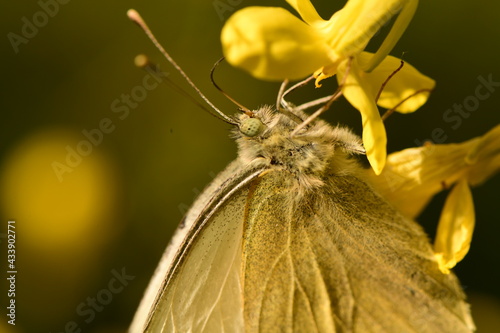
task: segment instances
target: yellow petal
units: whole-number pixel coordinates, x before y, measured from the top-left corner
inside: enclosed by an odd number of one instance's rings
[[[371,175],[373,184],[384,197],[403,213],[413,219],[419,214],[434,195],[451,186],[460,179],[467,179],[469,184],[473,186],[480,184],[500,171],[500,125],[497,126],[481,137],[475,138],[459,144],[429,144],[422,147],[407,149],[388,155],[386,167],[379,177]],[[446,132],[441,132],[440,137],[445,138]]]
[[[500,171],[500,125],[497,126],[480,138],[478,138],[476,143],[469,151],[465,159],[465,163],[470,166],[467,175],[467,179],[471,185],[477,185],[482,183],[492,176],[494,174]]]
[[[300,15],[303,20],[308,24],[312,24],[319,21],[323,21],[323,20],[319,15],[312,4],[309,0],[286,0]]]
[[[390,109],[394,107],[403,101],[395,110],[402,113],[407,113],[415,111],[426,102],[429,96],[429,91],[419,93],[405,101],[404,100],[418,92],[424,90],[430,90],[434,88],[435,84],[434,80],[422,74],[409,64],[405,63],[401,69],[387,82],[378,100],[377,104],[385,108]],[[401,64],[401,60],[392,56],[388,56],[370,73],[366,73],[365,80],[371,81],[371,86],[372,94],[376,95],[386,80]],[[363,52],[359,54],[358,59],[361,67],[371,59],[372,54],[367,52]]]
[[[409,23],[413,17],[415,12],[418,5],[418,0],[410,0],[405,3],[403,8],[399,14],[391,29],[389,33],[386,37],[382,44],[372,58],[366,64],[363,68],[364,71],[370,72],[380,64],[391,51],[406,29]]]
[[[248,7],[237,12],[229,18],[222,30],[221,38],[224,54],[228,62],[234,66],[242,68],[249,72],[255,77],[268,80],[299,79],[309,75],[325,64],[330,62],[328,55],[328,47],[325,43],[322,35],[317,31],[284,9],[272,7]]]
[[[363,50],[369,41],[379,29],[401,10],[408,0],[394,0],[378,1],[356,0],[349,0],[341,11],[336,12],[328,22],[323,24],[322,28],[325,35],[330,37],[328,43],[333,50],[343,58],[347,58],[358,53]]]
[[[448,196],[440,218],[434,248],[439,265],[440,270],[445,274],[449,273],[449,269],[453,268],[467,253],[469,249],[474,227],[475,221],[474,207],[471,192],[466,180],[464,179],[458,182]]]
[[[349,61],[346,61],[340,65],[337,75],[339,84],[344,83],[342,91],[347,100],[360,112],[362,117],[363,133],[362,137],[367,157],[376,175],[381,173],[386,161],[386,147],[387,141],[385,128],[380,116],[379,111],[375,103],[375,96],[369,82],[365,78],[367,74],[361,70],[356,60],[354,58],[349,69]],[[345,71],[349,71],[347,77],[344,82]]]

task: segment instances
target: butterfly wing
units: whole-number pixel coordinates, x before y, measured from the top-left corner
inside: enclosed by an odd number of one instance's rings
[[[405,218],[391,207],[364,182],[353,176],[328,176],[323,186],[311,191],[298,191],[293,175],[281,170],[242,170],[234,163],[226,173],[234,176],[222,176],[206,191],[188,214],[186,225],[177,235],[165,256],[134,321],[131,332],[437,332],[470,332],[473,327],[461,288],[453,274],[445,275],[438,270],[428,238],[418,224]]]
[[[404,218],[375,193],[364,182],[353,176],[331,176],[324,181],[326,185],[299,197],[284,172],[270,172],[259,179],[247,202],[249,209],[245,222],[243,247],[244,315],[246,332],[469,332],[474,327],[458,281],[453,274],[444,275],[439,270],[426,235],[417,223]]]
[[[243,314],[241,276],[241,251],[245,205],[249,189],[248,185],[262,170],[242,170],[237,162],[233,162],[204,192],[190,210],[166,251],[142,301],[129,332],[240,332],[243,327]]]

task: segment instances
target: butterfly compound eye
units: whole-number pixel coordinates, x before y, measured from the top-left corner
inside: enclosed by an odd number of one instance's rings
[[[247,118],[242,121],[239,127],[241,133],[249,137],[253,137],[259,134],[263,131],[265,127],[264,125],[259,119],[255,118]]]

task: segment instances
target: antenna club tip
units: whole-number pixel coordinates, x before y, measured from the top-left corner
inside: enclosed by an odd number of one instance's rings
[[[137,22],[137,21],[141,21],[141,17],[139,13],[134,9],[130,9],[127,11],[127,15],[130,20]]]
[[[143,68],[147,67],[150,63],[150,62],[147,56],[143,54],[139,54],[134,58],[134,62],[135,66],[140,67],[138,68]]]

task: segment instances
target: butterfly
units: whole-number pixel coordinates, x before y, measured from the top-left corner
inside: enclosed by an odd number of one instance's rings
[[[474,327],[462,289],[455,275],[442,273],[439,269],[428,237],[418,223],[405,217],[380,195],[370,181],[367,170],[360,159],[364,152],[360,138],[347,129],[316,119],[305,125],[308,115],[279,96],[277,107],[265,106],[255,110],[248,110],[229,120],[235,126],[232,135],[238,146],[238,157],[207,186],[183,219],[165,252],[135,316],[129,332],[462,332],[471,332]]]

